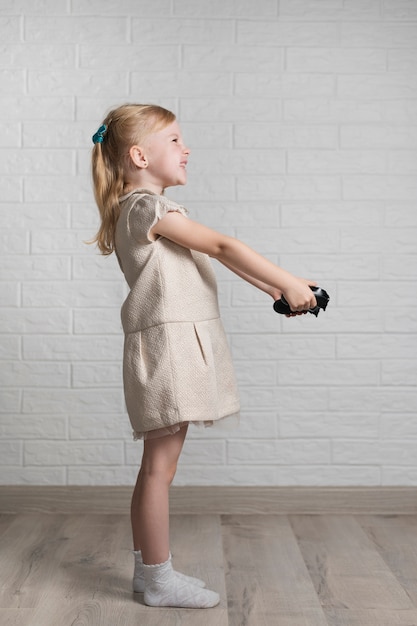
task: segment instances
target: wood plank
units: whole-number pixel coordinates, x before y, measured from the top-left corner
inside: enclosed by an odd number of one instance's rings
[[[14,521],[17,515],[13,514],[0,514],[0,536],[3,534]]]
[[[339,609],[365,609],[410,610],[415,608],[410,599],[363,530],[352,516],[329,516],[295,516],[290,519],[301,550],[323,607]]]
[[[203,486],[173,486],[171,490],[171,514],[320,514],[324,513],[339,514],[417,514],[417,487],[267,487]],[[52,513],[59,512],[71,514],[80,513],[124,514],[129,511],[132,486],[21,486],[0,486],[0,509],[1,513],[38,512]]]
[[[208,609],[185,609],[165,608],[149,607],[142,605],[135,615],[135,622],[120,622],[120,626],[125,626],[130,623],[146,626],[217,626],[216,614],[218,615],[218,609],[215,607]],[[110,622],[104,626],[112,626]]]
[[[33,618],[33,626],[56,626],[56,624],[76,624],[80,626],[95,624],[106,626],[123,626],[137,621],[137,612],[133,597],[132,586],[133,558],[130,552],[131,542],[129,516],[95,515],[86,515],[82,519],[77,535],[73,537],[54,575],[41,598]],[[79,517],[69,516],[74,525]]]
[[[0,624],[3,626],[33,626],[33,617],[34,609],[26,609],[18,608],[20,609],[13,608],[15,609],[0,608]]]
[[[329,626],[417,626],[417,610],[391,610],[369,609],[357,610],[335,609],[324,609]]]
[[[417,609],[417,516],[359,516],[357,520],[395,576],[400,585],[404,588]]]
[[[72,536],[68,524],[67,516],[58,515],[48,516],[36,513],[16,516],[14,520],[0,537],[0,578],[3,582],[0,591],[0,608],[33,608],[37,606],[44,586],[50,582],[57,564],[67,547],[67,543],[76,534],[78,525],[72,528]]]
[[[283,516],[269,516],[255,515],[251,516],[223,516],[223,541],[226,566],[226,583],[229,606],[229,622],[231,626],[258,626],[276,624],[283,626],[328,626],[313,585],[287,518]]]

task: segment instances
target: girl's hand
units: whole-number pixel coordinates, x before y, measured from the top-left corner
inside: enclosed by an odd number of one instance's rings
[[[290,307],[292,314],[302,314],[307,312],[311,308],[315,307],[317,304],[316,299],[313,292],[310,288],[310,286],[316,286],[317,282],[294,277],[289,286],[284,289],[283,294]]]

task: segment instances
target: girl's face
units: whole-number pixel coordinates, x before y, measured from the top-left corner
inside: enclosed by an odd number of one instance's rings
[[[174,121],[173,123],[158,131],[150,134],[146,137],[143,143],[143,149],[145,158],[147,162],[146,168],[142,171],[147,180],[148,186],[152,185],[153,189],[160,188],[159,193],[167,187],[186,184],[187,180],[187,175],[186,168],[190,151],[185,145],[183,141],[181,131],[178,122]]]

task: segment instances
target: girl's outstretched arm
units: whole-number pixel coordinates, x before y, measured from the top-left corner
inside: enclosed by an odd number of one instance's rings
[[[233,272],[238,276],[259,289],[272,297],[274,301],[280,298],[282,294],[281,290],[277,288],[267,284],[262,281],[258,280],[244,272],[241,271],[235,267],[228,263],[223,260],[222,259],[221,263],[226,267]]]
[[[184,247],[205,253],[223,263],[232,269],[253,279],[257,282],[273,288],[276,292],[284,295],[292,311],[304,311],[317,305],[314,295],[309,286],[312,282],[294,276],[285,270],[277,266],[237,239],[222,234],[187,218],[177,212],[170,212],[156,223],[152,230],[152,234],[165,237]]]

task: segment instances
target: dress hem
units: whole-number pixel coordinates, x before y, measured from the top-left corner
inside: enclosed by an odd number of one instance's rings
[[[215,420],[202,420],[198,421],[186,420],[167,426],[161,428],[143,432],[133,430],[132,433],[134,441],[158,438],[163,437],[177,433],[180,429],[189,424],[192,424],[201,428],[202,427],[207,428],[215,426],[227,430],[238,426],[240,418],[240,414],[237,410],[235,413],[229,414],[222,418]]]

